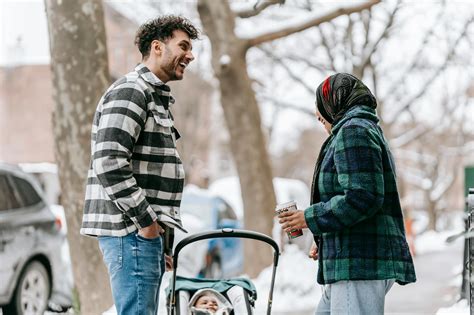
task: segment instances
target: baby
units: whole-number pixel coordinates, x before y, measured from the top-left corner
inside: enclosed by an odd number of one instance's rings
[[[196,292],[193,296],[189,304],[191,313],[193,315],[205,315],[209,314],[224,315],[229,315],[232,308],[230,304],[224,296],[218,292],[212,289],[203,289]]]

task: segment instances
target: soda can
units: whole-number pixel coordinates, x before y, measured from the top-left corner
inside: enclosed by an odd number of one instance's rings
[[[278,215],[284,212],[292,210],[297,210],[296,202],[294,201],[289,201],[289,202],[278,204],[275,209],[276,214]],[[303,230],[301,229],[293,229],[287,233],[289,239],[293,239],[303,235]]]

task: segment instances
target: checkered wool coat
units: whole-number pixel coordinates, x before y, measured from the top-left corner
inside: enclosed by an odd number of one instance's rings
[[[328,284],[343,280],[372,280],[395,279],[400,285],[416,281],[415,270],[406,240],[402,213],[396,183],[395,166],[387,143],[379,126],[375,110],[366,106],[356,106],[348,111],[342,119],[333,126],[331,135],[322,148],[323,152],[315,171],[312,193],[313,202],[311,206],[305,210],[305,219],[318,244],[319,257],[318,284]]]

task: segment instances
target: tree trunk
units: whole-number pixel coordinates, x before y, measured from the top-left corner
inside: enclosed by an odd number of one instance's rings
[[[436,202],[433,201],[428,198],[430,198],[429,193],[430,195],[430,191],[426,191],[425,194],[426,195],[428,199],[427,203],[428,223],[427,230],[437,231],[437,229],[436,224],[437,226],[438,213],[436,207]]]
[[[264,135],[261,128],[261,122],[259,109],[247,70],[247,66],[245,57],[247,49],[245,42],[236,37],[234,30],[235,15],[231,11],[227,1],[201,0],[198,3],[198,9],[205,32],[210,39],[212,46],[213,69],[220,83],[221,102],[230,137],[231,148],[240,180],[244,209],[244,224],[246,229],[252,230],[271,235],[276,200],[273,188],[271,166],[267,151],[267,147]],[[266,244],[260,244],[255,242],[250,244],[246,242],[244,247],[245,257],[245,272],[252,277],[256,276],[263,268],[271,264],[272,259],[271,250]]]
[[[62,200],[65,210],[68,227],[68,238],[73,266],[75,286],[79,294],[80,307],[82,314],[100,314],[113,304],[110,290],[108,276],[96,240],[79,235],[85,191],[85,187],[90,158],[90,130],[97,102],[109,83],[109,76],[102,2],[97,0],[45,0],[48,21],[53,79],[54,95],[56,106],[53,116],[53,126],[56,146],[55,151],[62,189]]]

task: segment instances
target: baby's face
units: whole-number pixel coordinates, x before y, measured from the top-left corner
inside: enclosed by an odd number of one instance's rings
[[[218,308],[218,303],[216,298],[215,297],[203,295],[204,296],[199,297],[195,304],[195,307],[208,310],[214,313],[217,312]]]

